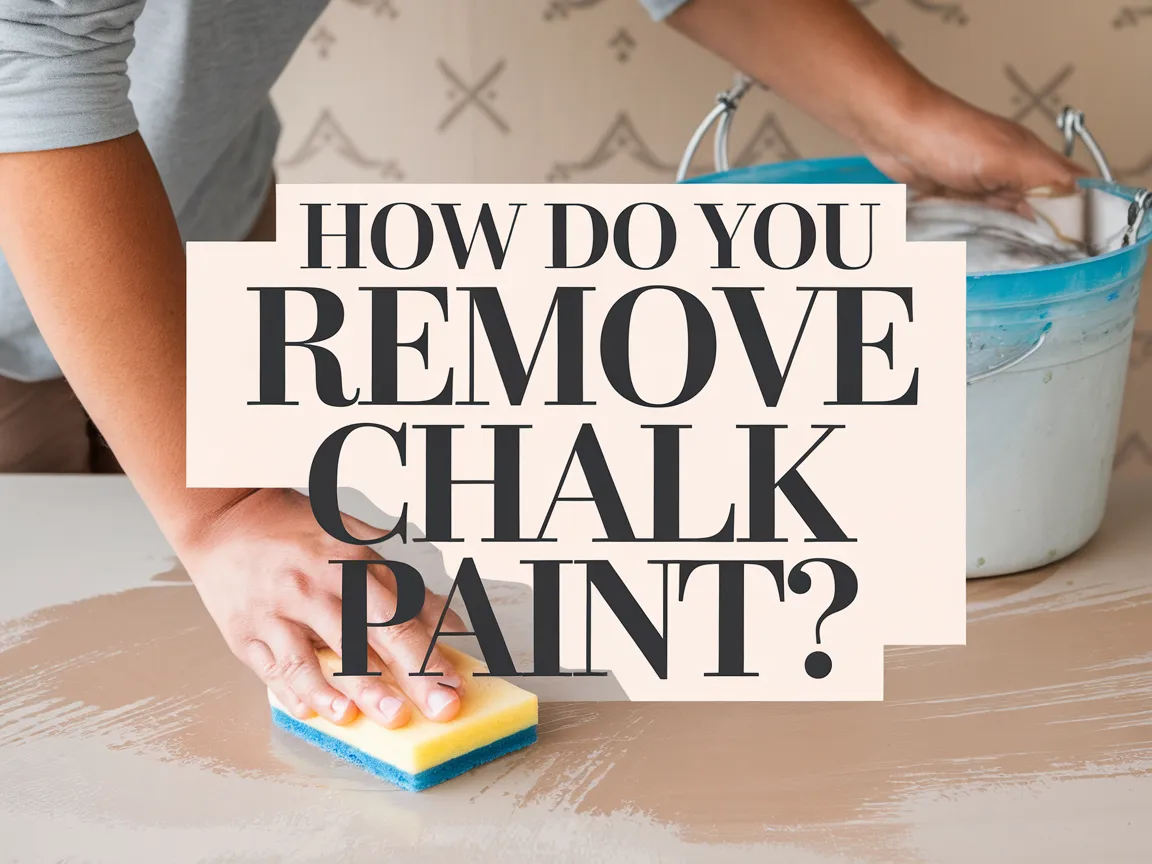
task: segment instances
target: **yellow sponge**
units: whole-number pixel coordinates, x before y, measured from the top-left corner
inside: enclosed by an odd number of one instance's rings
[[[440,646],[440,650],[467,681],[459,714],[448,723],[428,720],[415,709],[408,725],[397,729],[385,729],[362,714],[347,725],[339,725],[318,716],[305,720],[295,719],[270,691],[268,695],[276,725],[402,788],[413,790],[428,788],[537,741],[538,705],[537,696],[495,676],[474,678],[475,673],[487,671],[483,663],[450,647]],[[330,670],[339,670],[340,660],[332,651],[324,650],[317,655]]]

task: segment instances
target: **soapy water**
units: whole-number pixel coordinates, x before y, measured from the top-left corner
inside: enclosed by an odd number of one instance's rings
[[[1064,558],[1088,543],[1102,522],[1110,478],[1134,318],[1135,295],[1090,312],[1060,316],[1039,315],[1032,325],[971,329],[968,334],[967,445],[967,574],[970,578],[1020,572]],[[909,202],[907,236],[910,241],[965,241],[968,274],[1027,270],[1089,258],[1085,245],[1062,234],[1044,217],[1031,218],[970,203],[927,199]]]

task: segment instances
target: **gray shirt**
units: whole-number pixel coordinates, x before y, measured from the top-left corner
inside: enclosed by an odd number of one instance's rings
[[[22,152],[85,145],[140,132],[156,163],[185,240],[241,240],[255,220],[266,196],[280,127],[269,98],[270,89],[328,0],[107,0],[0,0],[0,152]],[[0,375],[21,380],[57,378],[61,372],[34,323],[7,263],[0,257]],[[667,16],[687,0],[640,0],[657,21]]]

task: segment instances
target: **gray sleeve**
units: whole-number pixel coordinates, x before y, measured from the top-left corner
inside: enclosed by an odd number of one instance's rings
[[[657,21],[662,21],[682,6],[689,0],[640,0],[641,4],[646,8],[652,18]]]
[[[137,131],[137,118],[128,97],[127,60],[134,45],[133,28],[146,0],[0,0],[0,152],[32,151],[75,146],[113,139]]]

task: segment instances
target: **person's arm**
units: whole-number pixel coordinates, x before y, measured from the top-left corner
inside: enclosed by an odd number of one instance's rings
[[[1070,190],[1082,170],[1019,125],[976,108],[930,82],[900,55],[849,0],[642,0],[658,18],[667,16],[667,24],[725,59],[852,142],[891,178],[927,191],[1015,200],[1033,189]]]
[[[0,243],[38,325],[69,382],[168,537],[183,542],[190,527],[206,523],[245,494],[244,490],[189,490],[184,487],[183,455],[184,451],[184,253],[173,214],[148,152],[138,134],[89,145],[36,152],[0,153]]]
[[[340,646],[340,573],[328,560],[376,556],[369,550],[337,543],[319,528],[304,497],[289,490],[188,490],[185,485],[185,258],[174,215],[127,98],[125,62],[132,46],[131,25],[142,4],[136,0],[75,0],[54,5],[32,0],[9,0],[0,12],[0,237],[0,247],[59,366],[176,550],[231,648],[301,717],[315,711],[341,723],[354,717],[357,708],[387,726],[407,723],[411,704],[433,719],[448,719],[459,711],[459,694],[460,678],[437,650],[429,667],[443,678],[413,678],[403,673],[420,668],[440,607],[435,597],[412,627],[370,629],[372,648],[404,669],[396,677],[400,690],[376,678],[327,678],[316,661],[314,643]],[[369,586],[369,614],[377,621],[389,620],[396,605],[389,574],[380,566]]]

